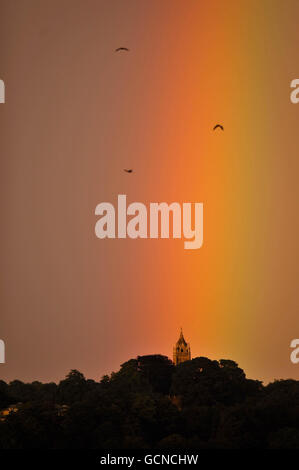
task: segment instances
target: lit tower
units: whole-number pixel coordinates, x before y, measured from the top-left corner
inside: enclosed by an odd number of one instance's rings
[[[186,342],[183,335],[182,329],[181,327],[181,331],[180,336],[173,349],[173,361],[175,365],[177,365],[181,363],[192,359],[191,358],[190,344]]]

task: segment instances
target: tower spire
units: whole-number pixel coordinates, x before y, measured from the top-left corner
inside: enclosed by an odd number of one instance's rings
[[[189,360],[191,360],[191,354],[190,347],[189,343],[186,342],[184,337],[182,327],[180,329],[180,336],[173,349],[173,361],[175,365],[177,365],[182,362]]]

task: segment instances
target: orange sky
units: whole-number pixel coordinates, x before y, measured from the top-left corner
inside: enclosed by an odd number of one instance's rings
[[[299,378],[299,366],[290,363],[290,341],[298,336],[298,216],[298,127],[299,106],[290,103],[290,81],[299,77],[297,20],[299,4],[295,1],[228,0],[224,9],[221,1],[173,0],[158,1],[26,0],[19,2],[0,0],[0,77],[6,83],[6,104],[0,105],[1,153],[1,337],[6,343],[7,363],[0,366],[4,380],[59,380],[73,367],[96,379],[137,355],[159,353],[170,356],[181,326],[195,356],[235,359],[250,377],[268,381],[277,378]],[[106,201],[116,204],[118,194],[126,194],[129,202],[204,202],[204,246],[199,250],[184,250],[182,240],[98,240],[94,234],[96,204]],[[130,53],[114,53],[118,46],[130,47]],[[224,124],[224,132],[211,130],[218,121]],[[125,174],[122,168],[134,168],[134,174]]]

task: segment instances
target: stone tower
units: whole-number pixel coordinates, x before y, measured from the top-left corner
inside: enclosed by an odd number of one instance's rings
[[[182,328],[181,331],[180,336],[173,349],[173,362],[176,366],[177,365],[185,361],[191,360],[191,354],[190,347],[189,343],[186,343],[186,342],[183,335]]]

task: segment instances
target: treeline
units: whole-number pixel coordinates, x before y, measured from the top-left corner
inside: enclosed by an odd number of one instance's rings
[[[247,379],[243,371],[235,362],[228,360],[213,361],[201,356],[175,367],[167,357],[159,355],[137,357],[123,364],[118,372],[102,378],[100,382],[85,379],[82,373],[72,370],[59,384],[34,382],[29,384],[16,380],[8,384],[0,380],[0,449],[216,449],[299,449],[299,380],[280,380],[263,387],[261,382]]]

